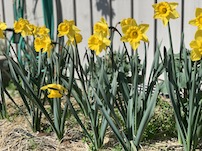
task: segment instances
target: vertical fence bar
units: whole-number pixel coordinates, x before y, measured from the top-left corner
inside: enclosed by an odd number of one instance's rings
[[[57,21],[57,25],[56,30],[58,26],[63,20],[63,18],[62,7],[61,0],[55,0],[56,8],[56,12],[57,18],[56,16]],[[58,51],[60,52],[64,43],[64,37],[60,37],[58,38],[57,36],[58,41],[59,39],[59,44]]]
[[[5,11],[5,9],[4,0],[1,1],[2,5],[2,21],[5,22],[6,22]],[[5,41],[4,41],[6,49],[7,49],[7,43],[5,38]],[[6,31],[5,34],[6,36]]]
[[[157,45],[157,21],[158,20],[154,19],[154,53],[155,53]],[[154,3],[158,3],[158,1],[156,0],[154,0]]]
[[[181,33],[184,33],[184,7],[185,3],[184,5],[184,0],[181,0],[181,4],[182,2],[181,7]]]
[[[93,13],[92,0],[90,0],[90,22],[91,34],[93,34]]]
[[[134,16],[134,8],[133,3],[134,5],[134,0],[131,0],[131,18],[135,17]]]
[[[2,21],[5,22],[5,11],[4,4],[4,0],[1,0],[2,6]]]
[[[23,16],[26,20],[28,18],[27,11],[27,4],[25,0],[23,4],[24,6],[24,16]]]
[[[110,14],[110,18],[109,16],[110,22],[110,26],[112,26],[112,0],[109,0],[109,6],[110,12],[109,10]]]
[[[135,1],[131,0],[131,18],[134,18],[134,5],[133,7],[134,2]],[[131,53],[133,56],[134,52],[133,49],[131,47]]]
[[[74,11],[73,9],[74,16],[74,20],[76,26],[77,24],[77,20],[76,7],[76,0],[73,0],[73,7]]]

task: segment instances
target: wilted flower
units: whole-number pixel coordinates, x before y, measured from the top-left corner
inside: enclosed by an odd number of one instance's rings
[[[176,12],[176,8],[178,4],[179,3],[173,2],[159,2],[161,3],[154,4],[152,5],[154,9],[155,12],[154,17],[156,19],[160,19],[162,20],[164,25],[166,26],[168,23],[170,19],[175,19],[179,17],[179,15],[177,11]]]
[[[36,37],[34,41],[34,45],[36,52],[42,51],[43,52],[47,52],[48,54],[48,56],[50,56],[51,50],[52,49],[51,40],[49,36],[42,36],[40,37]]]
[[[107,23],[105,19],[102,17],[101,20],[94,25],[94,34],[101,34],[105,37],[109,36],[109,28]]]
[[[93,36],[92,34],[88,40],[88,46],[90,49],[95,51],[97,56],[98,55],[102,52],[103,49],[106,50],[107,46],[111,45],[110,44],[110,40],[101,34],[97,35],[99,34],[94,34]]]
[[[6,23],[2,22],[0,22],[0,38],[2,38],[3,40],[4,36],[3,31],[6,30],[7,26]]]
[[[198,30],[195,35],[195,40],[191,41],[190,46],[192,48],[191,53],[191,60],[193,61],[197,61],[201,59],[202,55],[202,30]]]
[[[126,19],[123,19],[121,22],[121,24],[122,30],[124,34],[122,38],[120,39],[125,42],[129,42],[131,46],[134,49],[132,50],[136,50],[137,49],[139,45],[141,40],[145,42],[149,42],[148,39],[148,38],[145,34],[149,27],[149,25],[147,24],[143,24],[137,25],[136,21],[134,19],[130,18]]]
[[[202,29],[202,8],[196,8],[195,14],[196,18],[190,21],[189,20],[189,24],[196,26],[200,29]]]
[[[75,24],[73,20],[67,21],[69,20],[64,20],[63,22],[58,25],[58,37],[65,36],[65,34],[68,38],[67,44],[75,44],[75,39],[77,43],[80,43],[82,41],[82,37],[80,33],[80,31],[76,25],[75,27]]]
[[[65,92],[66,91],[68,90],[61,85],[59,84],[49,84],[40,88],[42,89],[40,90],[48,90],[49,93],[48,98],[61,98]]]

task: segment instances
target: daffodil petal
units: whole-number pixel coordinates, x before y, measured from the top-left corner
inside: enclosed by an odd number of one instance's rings
[[[201,58],[201,54],[198,50],[194,49],[191,51],[191,52],[190,56],[192,61],[199,61]]]
[[[202,8],[196,8],[195,15],[196,17],[200,15],[201,13],[202,15]]]

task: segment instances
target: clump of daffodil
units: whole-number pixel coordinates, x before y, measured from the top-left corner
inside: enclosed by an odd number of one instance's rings
[[[45,36],[49,34],[50,30],[44,26],[36,26],[32,24],[27,20],[22,18],[18,19],[20,20],[14,22],[14,29],[15,33],[21,33],[21,34],[23,37],[32,35],[36,37],[39,36],[44,36],[45,34]]]
[[[195,38],[192,42],[191,40],[190,47],[192,48],[191,52],[191,56],[190,56],[192,61],[197,61],[201,59],[202,55],[202,30],[197,30],[195,34]]]
[[[76,42],[76,43],[80,43],[82,40],[82,34],[81,36],[80,31],[79,29],[75,24],[73,20],[64,20],[63,22],[58,25],[58,37],[67,36],[68,40],[66,43],[67,45],[74,44],[75,46],[75,40]]]
[[[1,39],[5,38],[4,34],[3,33],[4,29],[5,31],[7,27],[6,23],[2,22],[0,22],[0,37]]]
[[[135,50],[137,49],[139,45],[141,40],[145,42],[149,42],[148,38],[145,34],[149,27],[149,25],[147,24],[143,24],[137,25],[136,21],[135,20],[131,18],[126,18],[128,19],[123,19],[120,24],[121,24],[122,31],[124,35],[123,36],[122,38],[121,36],[121,41],[127,42],[131,43],[130,44],[134,51]]]
[[[105,19],[104,18],[100,18],[102,19],[94,25],[94,30],[93,35],[90,36],[88,40],[88,46],[91,50],[95,51],[96,55],[98,55],[103,51],[101,50],[106,50],[106,48],[110,45],[111,41],[108,38],[109,34],[109,30],[108,25]]]
[[[170,19],[174,19],[179,18],[179,14],[176,10],[176,8],[178,5],[178,3],[174,2],[159,2],[161,3],[154,4],[152,5],[154,9],[155,12],[154,17],[156,19],[160,19],[164,22],[163,23],[165,27],[168,23]]]
[[[196,8],[195,14],[196,18],[190,21],[189,20],[189,24],[196,26],[200,29],[202,29],[202,8]]]
[[[41,86],[41,90],[48,90],[48,94],[49,93],[47,97],[50,98],[61,98],[63,95],[67,90],[67,89],[63,87],[63,86],[59,84],[56,84],[52,83],[54,84],[49,84],[42,87]]]

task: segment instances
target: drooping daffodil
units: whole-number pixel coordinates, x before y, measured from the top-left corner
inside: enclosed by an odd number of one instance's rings
[[[62,86],[63,85],[52,83],[54,84],[49,84],[42,87],[41,86],[41,90],[48,90],[48,94],[49,93],[47,97],[50,98],[60,98],[64,95],[63,94],[68,90]]]

